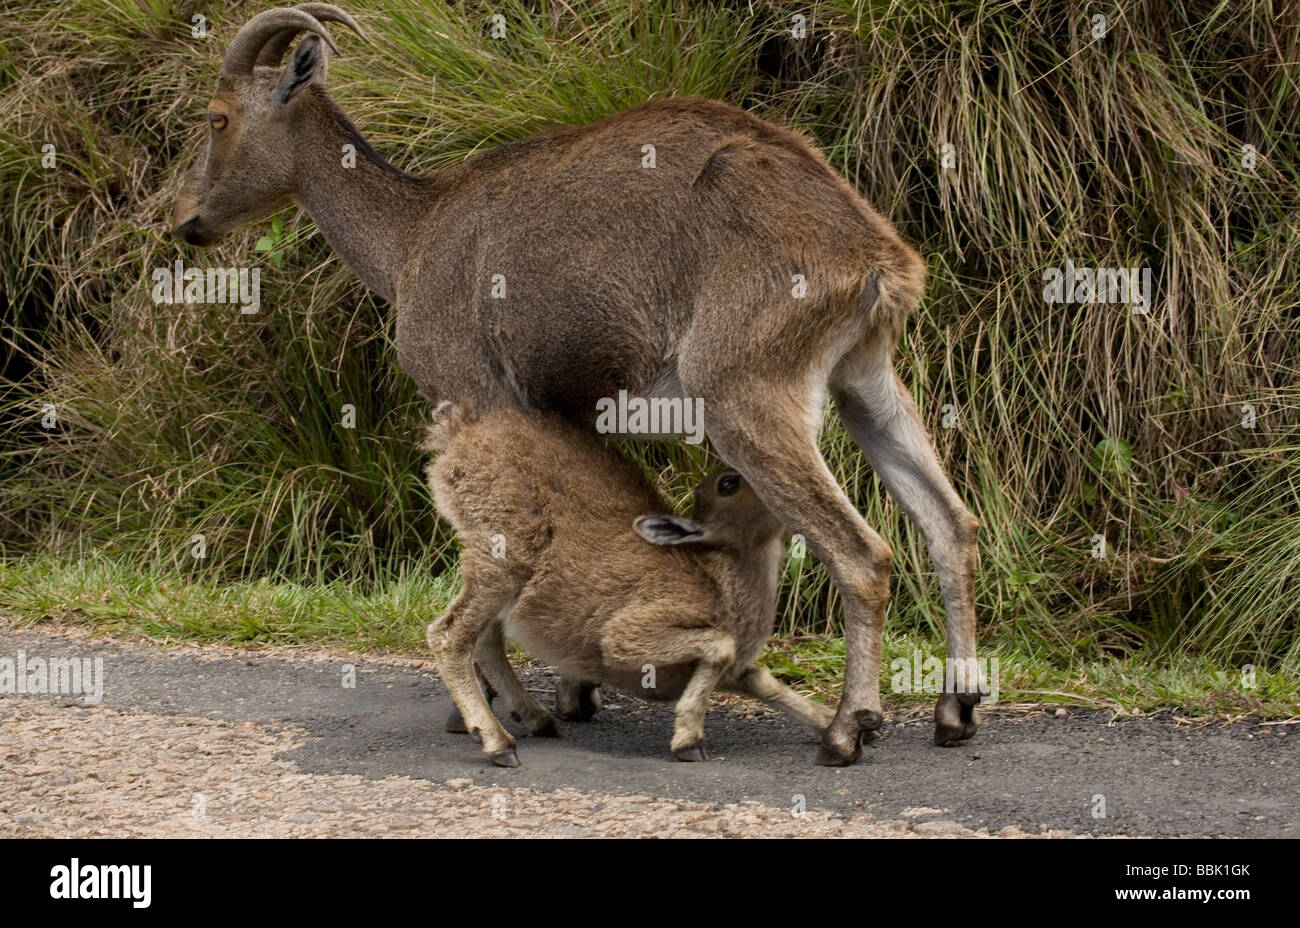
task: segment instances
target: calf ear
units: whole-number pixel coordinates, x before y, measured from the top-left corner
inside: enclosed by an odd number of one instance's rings
[[[634,523],[634,530],[645,540],[658,545],[673,545],[704,541],[707,534],[703,526],[693,520],[673,515],[648,515],[638,518]]]
[[[297,45],[275,91],[275,99],[278,104],[284,105],[294,98],[299,92],[312,83],[319,83],[323,85],[326,71],[326,51],[320,38],[314,35],[307,35]]]

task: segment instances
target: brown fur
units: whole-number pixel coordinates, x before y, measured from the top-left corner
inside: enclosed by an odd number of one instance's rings
[[[347,264],[395,308],[397,359],[430,401],[466,397],[482,410],[510,408],[553,412],[590,429],[597,401],[618,394],[700,397],[709,440],[790,530],[804,534],[813,553],[827,564],[845,608],[846,672],[839,712],[824,737],[819,762],[839,765],[857,759],[864,718],[879,718],[881,641],[892,551],[846,499],[817,450],[816,433],[828,395],[890,492],[923,532],[939,573],[947,610],[949,657],[975,658],[974,574],[976,522],[946,478],[910,395],[893,370],[893,347],[924,286],[924,262],[804,137],[722,102],[693,98],[652,100],[584,127],[556,126],[422,178],[407,175],[374,153],[324,90],[327,49],[316,34],[299,41],[286,68],[259,66],[242,75],[224,73],[210,107],[229,121],[211,134],[175,205],[174,234],[201,245],[292,200],[304,209]],[[936,741],[949,744],[974,734],[973,693],[945,694],[936,708]],[[642,146],[655,145],[656,168],[642,167]],[[341,166],[340,150],[356,147],[356,167]],[[494,280],[505,280],[505,299],[492,296]],[[803,297],[793,293],[795,274],[807,281]]]
[[[499,409],[476,419],[467,405],[442,404],[425,446],[441,453],[427,471],[439,510],[459,532],[464,591],[443,617],[430,625],[428,635],[467,730],[481,733],[484,750],[496,760],[515,761],[513,742],[490,714],[469,669],[475,661],[512,710],[534,731],[553,732],[552,718],[525,693],[505,661],[499,629],[503,627],[532,653],[563,671],[567,686],[606,683],[648,699],[678,701],[677,722],[671,749],[684,760],[703,759],[703,715],[708,695],[719,685],[747,693],[791,712],[820,734],[834,712],[796,696],[752,664],[773,628],[783,528],[733,470],[713,474],[696,489],[692,520],[669,519],[669,527],[698,529],[698,539],[671,546],[652,543],[634,529],[643,516],[672,512],[635,469],[585,431],[555,417]]]

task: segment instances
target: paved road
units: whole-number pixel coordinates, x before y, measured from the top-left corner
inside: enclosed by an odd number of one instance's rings
[[[1099,834],[1300,837],[1300,728],[1251,722],[1195,728],[1154,717],[1110,721],[1110,714],[1072,708],[1066,716],[985,714],[978,738],[961,748],[932,747],[928,722],[886,723],[883,735],[853,768],[833,769],[814,766],[814,739],[768,710],[715,706],[706,722],[710,763],[682,764],[668,754],[672,710],[614,694],[592,722],[561,724],[561,739],[528,738],[513,722],[505,722],[519,740],[519,769],[490,768],[474,741],[441,730],[451,699],[430,671],[387,663],[358,662],[354,689],[343,686],[345,659],[293,659],[252,653],[218,658],[181,654],[147,644],[96,638],[62,639],[40,630],[0,629],[0,657],[14,658],[20,648],[30,655],[104,657],[104,707],[173,716],[294,726],[309,733],[305,743],[279,756],[306,774],[353,774],[372,780],[394,775],[438,782],[471,777],[475,785],[644,796],[722,803],[750,800],[789,810],[797,793],[805,797],[808,809],[906,822],[925,815],[993,832],[1011,824],[1033,832],[1050,829]],[[549,705],[550,677],[533,670],[525,682]]]

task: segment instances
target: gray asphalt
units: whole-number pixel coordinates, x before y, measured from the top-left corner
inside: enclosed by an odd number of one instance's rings
[[[965,747],[939,748],[931,745],[929,722],[886,723],[883,735],[853,768],[833,769],[814,766],[815,740],[784,718],[761,709],[749,716],[715,706],[706,725],[710,763],[684,765],[668,755],[672,709],[607,693],[607,707],[588,723],[561,723],[561,739],[530,738],[507,718],[504,723],[518,739],[519,769],[491,768],[474,741],[442,731],[451,698],[433,673],[358,661],[355,689],[342,686],[344,661],[287,661],[266,657],[199,659],[145,644],[96,638],[72,641],[29,630],[0,630],[0,655],[104,657],[105,706],[164,714],[296,726],[310,733],[306,744],[283,755],[304,771],[372,777],[399,775],[436,781],[469,777],[475,784],[588,791],[714,802],[753,800],[788,809],[800,793],[809,808],[895,820],[906,810],[927,807],[970,828],[1070,829],[1081,834],[1300,837],[1300,730],[1295,726],[1263,726],[1257,721],[1190,729],[1158,716],[1111,721],[1111,713],[1070,708],[1068,716],[983,713],[979,735]],[[528,673],[525,683],[548,706],[553,680],[541,670]],[[1095,817],[1099,796],[1104,797],[1105,817]]]

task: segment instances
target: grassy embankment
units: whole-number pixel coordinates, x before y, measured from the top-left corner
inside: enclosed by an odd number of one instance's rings
[[[1150,704],[1287,707],[1300,676],[1300,204],[1300,10],[1280,0],[1235,5],[1184,0],[1127,3],[1098,38],[1083,10],[1047,0],[710,4],[600,0],[540,4],[351,0],[373,42],[342,34],[329,79],[335,96],[382,153],[408,169],[425,172],[557,121],[582,123],[654,96],[695,93],[729,100],[808,134],[927,257],[928,297],[904,335],[899,361],[959,488],[983,522],[978,603],[986,650],[1003,658],[1006,691]],[[390,314],[331,254],[306,218],[292,211],[202,253],[161,236],[225,43],[253,8],[174,0],[73,0],[0,5],[0,275],[4,290],[0,393],[0,608],[31,621],[47,615],[160,634],[244,641],[322,638],[407,648],[454,583],[455,546],[433,519],[412,439],[427,410],[394,362]],[[839,479],[897,551],[890,649],[942,652],[940,593],[923,546],[831,419],[822,441]],[[835,676],[839,606],[821,567],[808,562],[789,569],[780,607],[787,673],[818,689]],[[260,267],[263,311],[246,317],[230,306],[159,306],[150,301],[150,271],[181,258],[188,264]],[[1148,315],[1113,305],[1045,304],[1042,271],[1069,262],[1082,267],[1151,267],[1155,293]],[[678,501],[707,462],[682,445],[629,449]],[[1255,691],[1237,685],[1243,665],[1259,667]],[[793,14],[809,16],[809,37],[790,37]],[[491,13],[506,16],[506,37],[489,35]],[[194,14],[207,16],[207,37],[190,33]],[[356,428],[341,426],[343,405],[356,407]],[[201,533],[207,557],[189,555]]]

